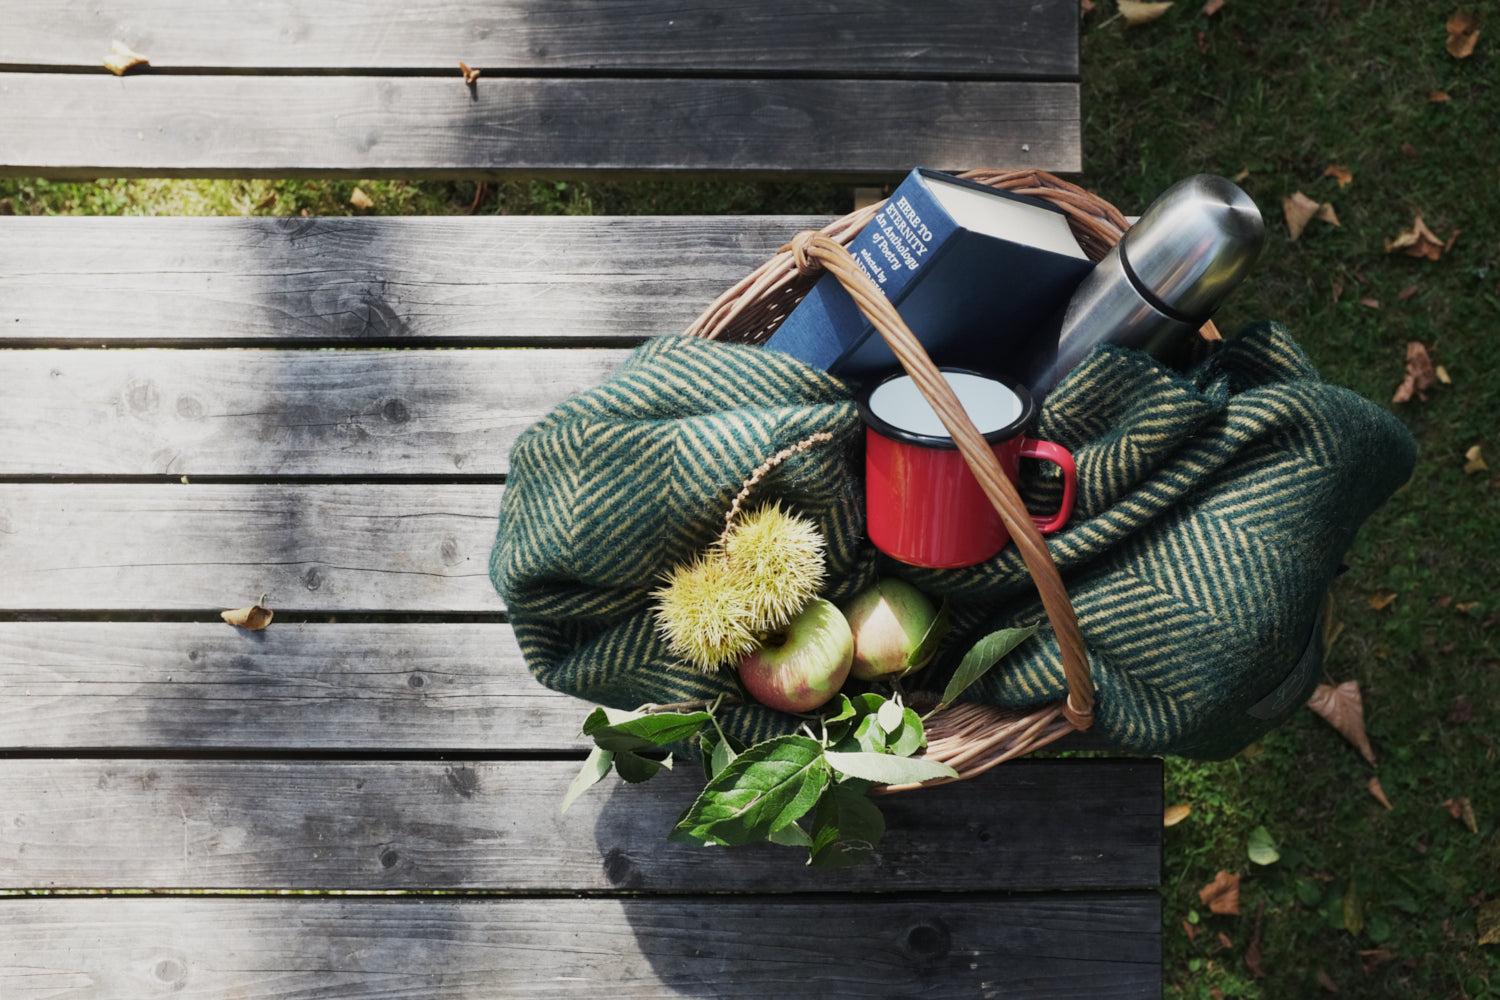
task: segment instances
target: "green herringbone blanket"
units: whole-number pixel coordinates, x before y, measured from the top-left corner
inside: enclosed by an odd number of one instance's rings
[[[1248,330],[1185,377],[1136,352],[1101,347],[1051,393],[1035,435],[1068,446],[1077,458],[1079,498],[1072,522],[1049,542],[1077,610],[1099,696],[1097,729],[1123,750],[1227,757],[1270,728],[1305,699],[1321,664],[1314,628],[1322,600],[1358,527],[1411,473],[1416,446],[1400,421],[1358,395],[1324,383],[1285,332],[1271,323]],[[712,541],[739,486],[764,459],[820,430],[835,438],[780,465],[755,489],[754,500],[779,499],[818,522],[828,539],[829,598],[842,601],[880,574],[897,574],[950,603],[957,625],[935,664],[915,677],[938,688],[969,644],[992,628],[1043,621],[1043,631],[1014,652],[969,696],[1017,707],[1052,700],[1065,693],[1060,658],[1025,568],[1013,546],[982,566],[950,571],[913,570],[877,555],[863,536],[861,428],[848,385],[777,352],[668,336],[641,347],[610,381],[563,404],[524,434],[515,446],[490,568],[529,666],[542,683],[601,704],[624,708],[712,697],[735,689],[728,676],[701,673],[673,659],[655,630],[649,596],[665,571]],[[756,705],[731,710],[728,727],[747,742],[795,728],[794,719]],[[1021,484],[1028,499],[1045,508],[1056,483],[1032,469]]]

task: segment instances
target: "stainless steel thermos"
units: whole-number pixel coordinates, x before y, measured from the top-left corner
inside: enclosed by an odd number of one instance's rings
[[[1254,201],[1235,184],[1217,175],[1201,174],[1180,181],[1161,194],[1076,289],[1065,312],[1055,354],[1050,351],[1039,360],[1029,381],[1033,395],[1041,399],[1098,344],[1109,343],[1139,349],[1168,362],[1178,355],[1231,290],[1241,281],[1258,255],[1264,239],[1264,221]]]

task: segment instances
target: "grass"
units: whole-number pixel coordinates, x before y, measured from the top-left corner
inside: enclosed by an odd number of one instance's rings
[[[1500,594],[1500,376],[1500,135],[1494,116],[1500,101],[1500,2],[1468,3],[1484,27],[1474,56],[1456,60],[1444,50],[1444,24],[1453,7],[1410,0],[1230,0],[1212,17],[1187,0],[1150,25],[1130,27],[1102,0],[1083,28],[1085,186],[1134,211],[1179,177],[1206,170],[1237,178],[1264,210],[1272,233],[1253,279],[1217,317],[1226,332],[1261,316],[1281,320],[1330,379],[1400,413],[1422,446],[1416,476],[1364,528],[1333,596],[1341,632],[1324,666],[1327,682],[1359,681],[1379,764],[1374,769],[1312,712],[1302,712],[1245,754],[1224,763],[1168,762],[1168,802],[1192,804],[1191,816],[1166,831],[1165,956],[1169,997],[1301,998],[1322,995],[1403,998],[1500,998],[1500,945],[1479,945],[1478,909],[1500,896],[1500,714]],[[222,214],[350,214],[354,182],[246,181],[106,181],[90,184],[0,180],[0,213]],[[507,182],[490,186],[477,211],[485,213],[670,213],[843,212],[850,193],[837,185]],[[461,214],[475,204],[475,183],[360,183],[382,214]],[[1390,405],[1410,340],[1421,341],[1452,378],[1422,401]],[[1385,253],[1384,242],[1411,226],[1417,212],[1442,237],[1461,232],[1436,262]],[[1281,220],[1281,200],[1297,191],[1334,206],[1340,225],[1315,222],[1294,242]],[[1222,870],[1242,875],[1239,915],[1214,915],[1198,892]],[[1248,843],[1262,827],[1280,856],[1267,866],[1249,860]],[[1466,473],[1466,451],[1476,445],[1496,469]],[[1449,812],[1449,801],[1468,798],[1476,830]],[[1258,927],[1261,978],[1244,960]],[[1366,789],[1377,775],[1394,808],[1386,810]],[[1324,172],[1337,163],[1353,175],[1346,187]],[[1397,597],[1378,610],[1371,600],[1387,590]]]

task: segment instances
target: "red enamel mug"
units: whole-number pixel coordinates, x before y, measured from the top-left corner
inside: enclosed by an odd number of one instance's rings
[[[856,402],[866,425],[866,501],[869,538],[878,549],[905,564],[930,568],[955,568],[978,564],[996,555],[1009,542],[1009,533],[936,413],[909,376],[903,373],[889,377],[862,392]],[[1058,444],[1028,438],[1023,433],[1037,407],[1026,388],[989,375],[946,367],[941,372],[981,434],[991,446],[1005,474],[1015,482],[1021,457],[1045,459],[1062,469],[1064,490],[1059,511],[1049,517],[1033,517],[1043,534],[1059,530],[1070,518],[1077,490],[1073,455]]]

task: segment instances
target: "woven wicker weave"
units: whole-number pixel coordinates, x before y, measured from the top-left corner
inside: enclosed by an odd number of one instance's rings
[[[761,344],[824,271],[836,275],[932,405],[1004,521],[1033,578],[1059,643],[1069,693],[1063,701],[1026,712],[979,704],[956,704],[929,719],[926,757],[951,765],[962,780],[1092,725],[1094,689],[1074,611],[1053,560],[1015,488],[927,354],[876,285],[856,265],[844,248],[883,206],[883,201],[841,218],[820,231],[801,233],[775,256],[719,297],[686,331],[691,335],[737,343]],[[1125,217],[1111,205],[1079,187],[1040,171],[978,170],[961,176],[1003,189],[1044,199],[1065,211],[1079,243],[1091,260],[1101,259],[1129,228]]]

